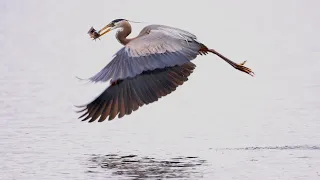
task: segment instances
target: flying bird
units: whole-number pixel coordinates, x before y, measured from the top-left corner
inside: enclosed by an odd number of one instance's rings
[[[76,112],[83,114],[78,118],[84,121],[93,122],[95,121],[102,122],[106,120],[113,120],[118,114],[118,118],[128,115],[137,110],[144,105],[152,103],[176,90],[177,87],[185,83],[193,72],[196,66],[192,61],[199,55],[205,55],[212,53],[218,56],[234,68],[238,70],[253,76],[254,74],[252,70],[244,66],[246,61],[238,64],[200,42],[194,34],[184,30],[164,25],[148,25],[141,30],[137,37],[131,38],[127,38],[132,30],[129,20],[123,19],[115,19],[97,32],[92,26],[88,33],[94,41],[109,32],[116,29],[119,29],[116,35],[117,40],[124,46],[116,53],[111,61],[99,72],[86,80],[93,82],[109,82],[108,87],[97,97],[92,101],[84,105],[78,106],[81,110]]]

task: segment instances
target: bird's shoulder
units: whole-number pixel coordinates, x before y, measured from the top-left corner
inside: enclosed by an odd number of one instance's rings
[[[162,35],[164,36],[168,36],[178,38],[189,39],[193,39],[193,40],[197,39],[196,35],[188,31],[174,27],[165,25],[157,24],[152,24],[143,28],[140,32],[138,36],[139,37],[144,36],[149,34],[153,34],[157,33]]]
[[[198,46],[198,44],[197,37],[193,34],[187,31],[173,27],[168,26],[164,25],[153,24],[147,26],[143,28],[137,37],[133,39],[127,44],[125,46],[126,49],[139,50],[144,50],[151,47],[158,48],[160,47],[166,49],[166,50],[170,49],[181,50],[184,48],[188,48],[188,47],[192,42],[194,46]]]

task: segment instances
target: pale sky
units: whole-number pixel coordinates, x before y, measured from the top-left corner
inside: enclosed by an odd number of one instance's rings
[[[0,104],[0,115],[6,119],[20,119],[21,121],[4,121],[8,123],[22,123],[46,125],[50,127],[69,128],[83,133],[83,138],[89,142],[93,139],[115,137],[113,133],[123,132],[122,137],[127,138],[136,133],[141,138],[153,138],[154,142],[140,140],[140,147],[154,146],[160,141],[180,142],[179,137],[173,138],[177,133],[198,135],[205,139],[202,144],[204,148],[208,145],[216,147],[238,147],[255,145],[300,144],[315,144],[319,143],[320,89],[320,35],[320,2],[315,0],[270,0],[258,1],[252,0],[232,1],[200,0],[196,1],[168,0],[157,1],[135,0],[109,1],[103,0],[95,1],[13,0],[7,1],[1,0],[0,5],[0,62],[1,81],[6,82],[0,89],[2,100]],[[89,124],[79,122],[72,105],[85,103],[100,93],[106,84],[80,84],[74,76],[86,78],[93,75],[106,65],[121,46],[115,38],[115,31],[104,36],[101,41],[92,42],[87,33],[91,26],[99,29],[113,20],[119,18],[149,23],[132,24],[133,32],[130,36],[136,36],[145,25],[152,24],[162,24],[180,28],[195,34],[200,41],[236,62],[247,60],[247,65],[257,74],[254,78],[236,70],[214,55],[200,56],[193,61],[197,67],[186,83],[171,94],[148,106],[144,106],[129,116],[109,122]],[[138,146],[122,143],[117,138],[118,145],[129,151]],[[196,138],[181,145],[186,147],[190,144],[203,141]],[[196,152],[200,149],[193,149],[188,151]]]
[[[187,83],[180,87],[173,93],[150,106],[146,106],[126,118],[128,122],[137,119],[149,119],[153,114],[157,114],[157,118],[162,119],[168,117],[162,113],[169,111],[172,112],[171,118],[181,118],[185,121],[193,121],[193,119],[214,119],[222,117],[226,119],[241,118],[246,117],[255,121],[254,112],[261,111],[265,113],[268,109],[280,105],[277,99],[281,99],[290,106],[299,106],[297,102],[303,97],[317,92],[304,87],[319,83],[318,73],[319,59],[318,33],[320,29],[319,20],[318,1],[255,1],[251,0],[239,1],[149,1],[66,1],[62,2],[52,1],[8,1],[0,3],[4,17],[2,22],[4,29],[4,63],[15,64],[15,68],[28,67],[30,71],[37,72],[20,78],[27,80],[41,78],[46,79],[50,88],[55,88],[65,100],[59,103],[84,103],[100,91],[85,90],[83,95],[73,91],[80,91],[88,86],[79,85],[74,76],[88,77],[96,73],[111,60],[113,55],[121,46],[115,38],[115,32],[110,33],[97,42],[92,41],[87,34],[88,29],[93,25],[97,30],[115,18],[124,18],[135,21],[169,25],[187,30],[197,35],[199,40],[237,62],[247,61],[247,66],[253,69],[256,74],[255,79],[233,69],[227,63],[212,55],[199,57],[194,61],[197,67]],[[148,24],[132,24],[133,32],[131,36],[136,36],[143,27]]]

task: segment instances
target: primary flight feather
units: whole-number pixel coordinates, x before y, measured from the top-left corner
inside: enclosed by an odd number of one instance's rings
[[[196,66],[192,61],[199,55],[205,55],[209,53],[215,54],[224,60],[233,67],[252,76],[254,74],[252,70],[244,66],[245,62],[238,64],[227,58],[213,49],[210,49],[202,43],[198,41],[195,35],[184,30],[163,25],[150,25],[143,28],[137,37],[129,39],[127,37],[131,32],[131,26],[128,20],[122,19],[117,19],[112,21],[98,32],[91,28],[88,32],[93,39],[99,38],[108,32],[115,29],[119,29],[116,36],[119,42],[124,46],[117,52],[112,60],[99,72],[87,80],[93,82],[106,82],[110,81],[110,85],[96,98],[92,101],[84,105],[76,107],[83,108],[80,112],[84,113],[79,117],[84,121],[93,122],[95,121],[102,122],[107,119],[112,120],[117,116],[120,118],[131,113],[146,104],[152,103],[176,90],[176,88],[186,82]]]

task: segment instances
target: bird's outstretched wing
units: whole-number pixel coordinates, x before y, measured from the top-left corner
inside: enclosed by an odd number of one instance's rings
[[[99,72],[88,79],[92,82],[98,82],[100,81],[105,82],[111,80],[120,80],[138,75],[145,71],[152,70],[159,68],[170,67],[177,65],[181,65],[194,59],[198,54],[198,50],[200,49],[200,45],[196,40],[196,36],[180,29],[159,25],[151,25],[144,28],[140,33],[138,37],[131,41],[124,47],[118,51],[112,61],[108,64]]]
[[[196,66],[191,61],[180,66],[176,65],[177,66],[167,67],[150,71],[146,71],[132,78],[128,78],[110,86],[98,97],[93,101],[87,105],[83,105],[83,110],[79,111],[84,113],[78,118],[82,118],[82,121],[95,122],[98,118],[98,122],[102,122],[108,118],[108,120],[112,120],[118,115],[119,119],[125,115],[128,115],[137,110],[137,109],[145,104],[148,104],[156,101],[160,98],[167,95],[176,90],[177,87],[181,85],[188,80],[188,78],[193,71]]]
[[[144,28],[141,32],[138,37],[131,41],[124,47],[117,52],[113,60],[98,73],[89,79],[91,82],[105,82],[111,80],[113,83],[100,95],[91,102],[82,106],[83,110],[79,111],[83,113],[79,118],[92,122],[99,118],[99,123],[107,119],[111,120],[118,116],[120,118],[131,113],[145,104],[149,104],[174,91],[179,86],[188,80],[188,77],[193,71],[196,66],[190,62],[199,54],[200,44],[196,41],[196,37],[188,32],[166,26],[156,25],[152,25]]]

